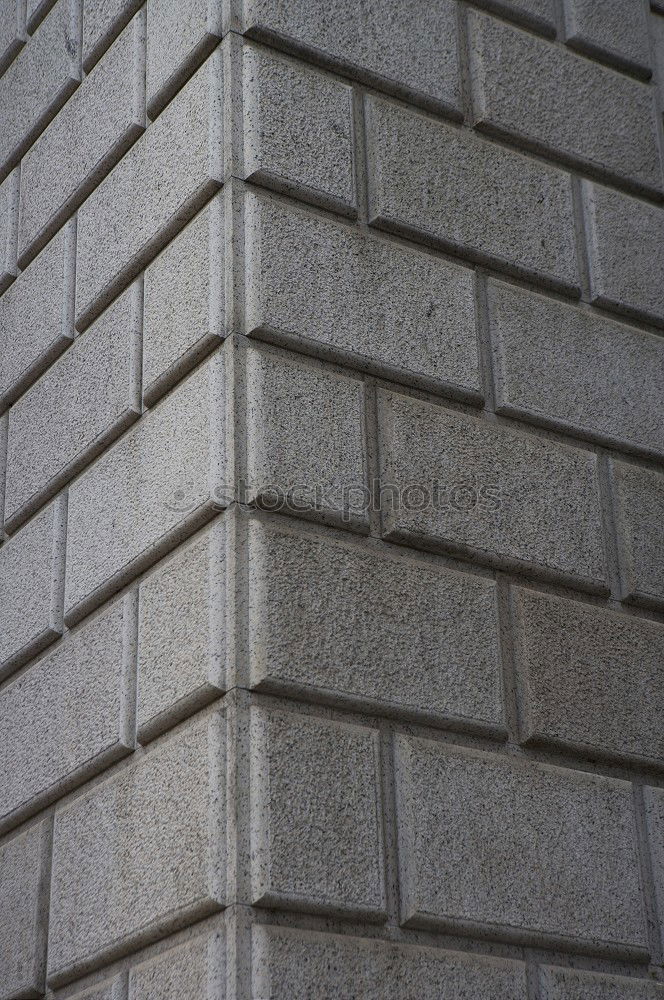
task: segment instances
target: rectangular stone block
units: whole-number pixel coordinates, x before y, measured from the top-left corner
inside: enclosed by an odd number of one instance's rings
[[[622,598],[647,607],[661,607],[664,602],[664,537],[661,530],[664,519],[664,475],[653,469],[647,469],[614,460],[612,464],[615,501],[615,512],[618,535],[622,593]]]
[[[489,11],[521,23],[552,38],[556,33],[557,13],[555,0],[477,0],[477,6],[482,7]]]
[[[489,281],[488,290],[490,328],[492,334],[497,411],[568,431],[606,443],[659,455],[664,454],[664,341],[662,337],[610,321],[598,314],[500,282]]]
[[[399,4],[391,0],[379,0],[369,8],[352,0],[338,0],[332,17],[328,6],[321,0],[298,0],[285,4],[272,0],[247,0],[244,4],[244,27],[250,34],[269,39],[275,37],[295,48],[307,47],[316,56],[398,93],[417,97],[427,103],[459,111],[460,105],[456,15],[455,5],[449,0],[439,0],[435,4],[424,0],[415,0],[409,6],[407,19]]]
[[[661,723],[664,716],[664,628],[661,624],[518,588],[514,593],[516,628],[516,661],[523,689],[521,727],[525,742],[570,746],[592,756],[599,754],[664,765],[664,734]]]
[[[143,4],[145,0],[85,0],[83,15],[83,68],[89,73],[93,66],[129,22]]]
[[[88,76],[22,161],[22,183],[19,246],[19,260],[23,268],[105,176],[145,128],[144,65],[145,24],[143,15],[137,15],[92,74]]]
[[[624,954],[645,954],[648,946],[640,884],[636,828],[630,783],[424,740],[396,738],[398,838],[403,922],[406,926],[477,930],[484,935],[519,942],[540,942]]]
[[[386,918],[377,731],[368,728],[288,713],[265,713],[255,709],[251,722],[251,815],[252,899],[253,905],[358,916],[377,922]]]
[[[649,19],[649,29],[653,38],[654,64],[654,75],[656,79],[660,98],[660,105],[664,116],[664,1],[658,9],[652,6]]]
[[[243,103],[244,115],[243,176],[249,180],[354,214],[355,200],[352,135],[352,90],[350,86],[304,65],[273,54],[268,50],[247,45],[243,50]]]
[[[0,296],[16,278],[17,272],[17,241],[19,210],[19,185],[20,171],[18,167],[0,185]]]
[[[647,834],[654,882],[654,889],[658,916],[664,912],[664,790],[660,788],[644,788],[644,795]],[[664,930],[660,916],[659,929],[662,945],[664,948]]]
[[[48,885],[50,869],[51,821],[47,820],[34,826],[10,840],[5,840],[0,846],[0,999],[8,1000],[21,996],[43,996],[46,959],[46,932],[48,917]]]
[[[646,5],[639,3],[626,4],[620,0],[604,0],[599,5],[590,0],[563,0],[565,38],[569,46],[587,54],[609,60],[619,66],[646,78],[650,75],[650,58],[648,38],[648,18]]]
[[[65,605],[68,624],[77,621],[211,517],[224,502],[220,488],[223,483],[223,438],[224,398],[222,357],[217,355],[200,368],[106,452],[75,482],[70,491],[67,578]]]
[[[590,590],[606,591],[606,575],[595,454],[448,410],[431,403],[379,389],[378,404],[380,468],[383,534],[389,539],[414,543],[428,542],[459,555],[501,565],[536,569],[540,574],[577,582]]]
[[[82,992],[74,994],[71,1000],[125,1000],[125,987],[124,978],[121,974],[112,979],[108,980]]]
[[[224,519],[217,519],[191,542],[180,548],[139,585],[140,603],[138,643],[138,736],[144,743],[221,694],[226,682],[225,644],[226,638],[226,527]]]
[[[516,137],[538,151],[551,152],[566,163],[580,163],[588,169],[599,171],[647,191],[662,191],[662,171],[659,153],[653,88],[574,53],[472,10],[469,19],[474,121],[481,129],[501,136]]]
[[[53,6],[56,0],[27,0],[27,25],[29,33],[33,33],[46,15]]]
[[[0,132],[0,179],[16,165],[25,151],[71,95],[80,82],[80,0],[59,0],[51,12],[8,68],[0,81],[0,102],[4,110],[3,128]]]
[[[171,949],[133,967],[129,974],[129,1000],[209,1000],[223,1000],[226,996],[225,981],[225,941],[222,931],[216,931],[193,938],[181,946]]]
[[[83,330],[120,290],[133,279],[214,193],[222,184],[222,96],[221,51],[216,51],[180,92],[157,122],[152,125],[85,202],[78,215],[77,291],[77,329]]]
[[[147,88],[148,110],[150,117],[155,118],[201,61],[208,55],[221,39],[223,4],[210,0],[188,0],[187,4],[175,3],[170,0],[147,0],[148,35],[147,40]]]
[[[372,939],[283,928],[254,926],[252,933],[253,996],[258,1000],[306,1000],[315,996],[317,1000],[346,1000],[357,995],[358,984],[362,984],[362,1000],[404,1000],[412,998],[444,1000],[475,1000],[485,997],[495,1000],[527,1000],[525,966],[520,962],[481,957],[442,949],[403,945]]]
[[[21,0],[6,0],[0,11],[0,74],[4,72],[17,54],[21,50],[27,39],[25,3]]]
[[[0,409],[4,409],[18,397],[72,341],[74,335],[75,255],[76,226],[75,219],[46,246],[39,256],[18,277],[0,300]]]
[[[144,286],[143,359],[144,400],[149,406],[207,353],[220,343],[225,333],[224,255],[224,217],[223,194],[220,193],[173,239],[145,271]]]
[[[54,494],[56,490],[140,416],[140,350],[141,297],[139,288],[130,288],[104,312],[86,334],[76,338],[72,345],[14,405],[9,412],[9,436],[5,517],[12,529]]]
[[[550,966],[540,966],[539,972],[540,986],[542,1000],[664,1000],[664,985],[641,979],[595,973],[590,973]]]
[[[659,205],[652,205],[602,186],[583,181],[582,186],[589,258],[592,302],[624,314],[649,320],[658,325],[664,325],[664,266],[661,249],[664,238],[664,208]]]
[[[344,698],[361,699],[381,706],[445,717],[467,725],[502,731],[503,721],[494,584],[489,580],[441,569],[421,560],[392,558],[381,550],[276,528],[254,521],[249,524],[249,648],[252,685],[265,690],[307,692],[314,690]]]
[[[64,557],[67,511],[66,497],[60,497],[37,515],[15,535],[0,546],[0,605],[3,609],[3,626],[0,632],[0,680],[40,651],[61,634],[63,626]]]
[[[481,262],[486,262],[555,286],[577,289],[578,283],[571,182],[568,174],[444,122],[434,121],[381,100],[368,98],[366,103],[369,174],[369,215],[371,223],[387,229],[405,232]]]
[[[89,778],[132,749],[135,743],[135,697],[136,653],[132,635],[132,595],[117,602],[92,621],[68,636],[50,653],[0,690],[0,825],[6,826],[17,822]]]
[[[247,403],[247,501],[258,500],[266,508],[304,516],[316,516],[361,527],[368,525],[365,493],[366,471],[364,452],[364,408],[363,385],[360,380],[322,367],[302,363],[280,354],[266,353],[250,348],[246,355]]]
[[[246,263],[246,333],[288,343],[289,338],[371,371],[391,373],[475,399],[482,393],[475,325],[474,272],[439,258],[270,200],[249,194],[245,204]]]
[[[57,811],[55,821],[48,952],[48,977],[50,985],[60,985],[113,958],[162,937],[223,907],[225,887],[225,726],[218,712],[181,729],[102,783],[95,786]]]

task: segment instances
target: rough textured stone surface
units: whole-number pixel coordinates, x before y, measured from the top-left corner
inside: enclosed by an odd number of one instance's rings
[[[555,0],[476,0],[477,5],[486,9],[491,12],[517,21],[544,33],[548,35],[553,35],[556,29],[557,13]]]
[[[258,926],[252,931],[253,996],[273,1000],[306,1000],[314,995],[318,1000],[345,1000],[357,996],[358,984],[362,984],[362,1000],[404,1000],[413,997],[441,1000],[477,1000],[481,997],[490,997],[494,1000],[526,1000],[525,967],[519,962],[474,957],[458,952],[377,942],[371,939]]]
[[[25,5],[22,0],[6,0],[0,11],[0,74],[4,71],[24,45],[27,38]]]
[[[296,45],[304,46],[342,66],[358,70],[400,91],[416,92],[422,98],[457,109],[459,104],[458,63],[455,7],[451,0],[441,0],[434,4],[421,0],[417,0],[409,7],[409,21],[416,25],[421,44],[413,47],[411,34],[404,29],[403,10],[392,0],[380,0],[371,4],[363,0],[339,0],[332,9],[321,0],[296,0],[286,3],[275,0],[248,0],[244,4],[244,25],[253,35],[277,35]]]
[[[315,689],[389,705],[499,727],[503,717],[497,649],[497,628],[494,587],[491,581],[443,570],[424,563],[391,558],[378,551],[321,537],[291,533],[252,522],[249,533],[249,641],[252,683],[260,688]]]
[[[4,841],[0,847],[0,999],[9,1000],[21,996],[43,995],[46,957],[46,925],[48,905],[48,881],[50,842],[50,822],[46,821],[9,840]]]
[[[213,1000],[224,1000],[226,995],[224,977],[224,941],[222,935],[218,932],[199,936],[189,941],[185,944],[161,954],[155,958],[141,963],[130,970],[129,979],[129,1000]]]
[[[138,734],[143,742],[222,693],[225,682],[225,643],[226,639],[225,604],[225,521],[220,519],[168,559],[140,584],[140,605],[138,643]]]
[[[664,764],[664,628],[661,624],[610,612],[581,603],[551,597],[519,588],[515,593],[517,664],[523,685],[522,733],[526,740],[576,746],[583,753],[602,753]]]
[[[19,173],[18,168],[0,184],[0,295],[10,285],[17,275],[17,242],[19,207]]]
[[[613,468],[623,596],[640,604],[660,606],[664,603],[664,536],[661,531],[664,520],[664,476],[660,472],[614,461]]]
[[[497,412],[519,416],[623,447],[638,448],[659,455],[664,454],[664,339],[635,328],[614,323],[597,314],[499,282],[490,281],[489,286],[490,322],[493,335]]]
[[[473,272],[425,253],[401,246],[269,200],[249,195],[246,202],[247,284],[246,331],[273,339],[294,338],[312,348],[350,357],[353,364],[393,371],[473,395],[481,391],[475,324]]]
[[[132,280],[161,248],[218,189],[222,180],[222,148],[221,131],[222,97],[221,53],[217,50],[203,65],[153,126],[149,129],[87,200],[79,213],[77,265],[77,327],[82,330],[126,283]]]
[[[188,725],[111,777],[57,811],[55,822],[47,972],[51,983],[60,983],[126,950],[155,939],[223,905],[224,889],[224,726],[218,714]]]
[[[125,993],[124,978],[120,975],[84,991],[73,995],[72,1000],[124,1000]]]
[[[408,925],[482,926],[487,932],[517,940],[547,937],[585,941],[587,946],[633,951],[648,948],[641,898],[635,820],[629,783],[507,758],[422,740],[399,737],[397,747],[397,802],[402,895],[402,921]]]
[[[649,852],[652,864],[655,896],[658,914],[664,910],[664,791],[660,788],[644,788],[644,796]],[[662,944],[664,946],[664,929],[660,926],[660,933]]]
[[[380,472],[383,495],[382,519],[385,536],[401,540],[430,540],[463,555],[538,567],[543,571],[571,577],[595,589],[604,586],[605,576],[600,510],[594,454],[484,422],[420,400],[389,392],[379,391]]]
[[[223,5],[212,0],[190,0],[185,4],[175,3],[171,0],[147,0],[148,35],[146,72],[148,108],[151,118],[159,112],[200,62],[217,45],[222,33],[222,15]]]
[[[88,73],[97,61],[142,5],[145,0],[85,0],[83,15],[83,67]]]
[[[106,446],[140,415],[140,304],[134,289],[129,289],[104,312],[86,334],[76,339],[73,344],[18,401],[10,411],[6,503],[5,518],[12,524],[30,513],[78,468]]]
[[[563,0],[565,34],[567,44],[588,54],[608,58],[618,64],[647,75],[650,64],[647,15],[646,5],[639,3],[625,3],[620,0],[604,0],[600,5],[590,0]]]
[[[444,123],[436,122],[380,100],[367,99],[370,192],[369,211],[371,222],[387,228],[410,231],[479,260],[495,262],[510,269],[536,276],[542,281],[577,287],[577,272],[571,188],[568,174]]]
[[[581,972],[543,965],[540,969],[540,984],[542,1000],[662,1000],[664,996],[664,986],[653,982],[601,974]]]
[[[480,127],[503,134],[517,136],[539,148],[550,150],[567,160],[580,160],[589,168],[601,170],[645,188],[659,191],[662,187],[662,171],[658,147],[652,88],[546,41],[537,41],[530,35],[476,11],[470,14],[472,74],[474,86],[474,118]]]
[[[297,192],[307,199],[351,210],[355,203],[351,128],[352,116],[352,90],[348,85],[263,49],[248,47],[243,50],[244,177],[289,192]]]
[[[385,897],[379,795],[377,732],[368,728],[290,714],[254,712],[252,718],[252,784],[251,788],[252,896],[255,905],[344,913],[381,921],[385,916]]]

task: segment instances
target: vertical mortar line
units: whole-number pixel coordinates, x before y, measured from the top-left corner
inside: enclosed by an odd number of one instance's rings
[[[386,904],[389,925],[398,926],[400,922],[399,901],[399,883],[397,845],[396,780],[394,761],[394,750],[393,727],[385,721],[381,721],[379,731],[380,798],[382,806],[381,820],[382,824]]]
[[[466,3],[460,2],[457,6],[456,16],[457,22],[460,104],[464,122],[469,128],[473,127],[474,118],[472,94],[472,81],[469,28],[468,23],[468,9]]]
[[[382,534],[382,529],[380,505],[380,481],[379,448],[378,439],[379,435],[376,379],[367,376],[364,380],[364,431],[366,455],[366,462],[365,475],[368,488],[369,524],[370,535],[379,538]]]
[[[41,822],[48,825],[48,829],[42,848],[43,853],[41,859],[40,885],[38,919],[39,935],[41,939],[39,946],[39,951],[43,956],[43,983],[45,988],[48,969],[48,949],[50,913],[50,907],[52,894],[54,841],[55,825],[55,806],[53,806],[47,815]]]
[[[125,731],[124,735],[127,746],[133,747],[137,745],[138,674],[139,587],[137,583],[123,598],[122,637],[122,658],[123,685],[122,696],[123,701],[122,716]]]
[[[619,603],[622,595],[622,588],[615,502],[615,498],[612,483],[610,464],[610,455],[603,448],[597,447],[596,451],[597,457],[597,475],[602,523],[602,531],[608,582],[611,593],[611,602]]]
[[[496,394],[489,312],[488,292],[487,285],[488,278],[487,273],[483,268],[477,267],[474,274],[476,336],[480,370],[481,390],[484,396],[484,409],[486,415],[494,416],[496,409]]]
[[[358,224],[365,228],[368,224],[368,168],[366,144],[366,127],[364,109],[364,90],[356,84],[352,87],[352,134],[353,170],[356,198]]]
[[[655,126],[658,138],[660,157],[660,175],[664,177],[664,80],[660,74],[664,66],[664,61],[657,58],[656,51],[657,33],[650,29],[658,17],[664,25],[664,13],[659,13],[651,10],[649,0],[640,0],[645,9],[646,22],[649,27],[647,34],[649,49],[649,62],[652,69],[652,74],[649,85],[654,88],[654,104],[656,120]]]
[[[508,735],[508,745],[519,748],[521,712],[520,704],[521,692],[515,654],[516,645],[514,631],[516,627],[512,601],[512,583],[500,572],[496,572],[496,605],[498,636],[498,645],[505,723]]]
[[[654,873],[648,833],[642,779],[637,777],[632,783],[637,835],[637,842],[641,876],[642,892],[647,929],[649,947],[653,962],[658,965],[664,964],[664,946],[662,940],[662,933],[664,929],[664,914],[659,915],[654,883]]]
[[[143,363],[144,295],[144,274],[141,274],[132,287],[132,296],[131,319],[132,325],[130,345],[130,366],[131,404],[139,414],[143,411],[142,399]]]
[[[556,34],[555,37],[560,41],[564,43],[566,37],[565,20],[565,5],[568,0],[553,0],[553,8]]]
[[[575,235],[579,274],[579,281],[581,292],[581,300],[587,302],[591,301],[591,281],[589,255],[588,249],[586,215],[583,202],[582,182],[578,176],[571,174],[572,199],[573,204]]]
[[[8,409],[0,418],[0,545],[5,538],[4,527],[4,518],[7,477],[8,445],[9,413]]]

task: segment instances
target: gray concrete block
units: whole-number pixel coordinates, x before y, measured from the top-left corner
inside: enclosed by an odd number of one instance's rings
[[[404,1000],[414,998],[445,1000],[526,1000],[525,966],[520,962],[481,957],[434,948],[411,946],[370,939],[273,927],[254,926],[252,933],[253,996],[260,1000],[306,1000],[315,996],[317,1000],[348,1000],[356,995],[361,982],[362,1000]]]
[[[18,167],[0,185],[0,295],[4,292],[14,280],[17,274],[17,243],[19,208],[19,184],[20,172]]]
[[[131,639],[131,611],[129,598],[117,602],[92,621],[68,636],[49,654],[26,670],[14,681],[0,690],[0,825],[6,826],[17,822],[96,774],[134,748],[135,649]]]
[[[661,723],[664,716],[664,626],[658,623],[611,612],[579,602],[563,600],[525,589],[517,589],[514,595],[517,667],[523,687],[521,725],[524,741],[575,747],[585,754],[599,754],[664,765],[664,734]]]
[[[664,1000],[664,985],[642,979],[622,977],[603,974],[583,972],[549,966],[541,966],[539,971],[541,1000]]]
[[[621,0],[604,0],[599,5],[591,0],[563,0],[565,38],[568,45],[592,56],[598,55],[645,77],[649,76],[650,58],[648,36],[648,17],[645,3],[625,3]]]
[[[0,409],[4,409],[19,396],[72,341],[74,334],[73,316],[75,271],[74,270],[76,225],[74,220],[50,242],[26,270],[22,272],[0,300]]]
[[[222,933],[218,931],[198,936],[181,945],[133,967],[129,974],[129,1000],[213,1000],[224,1000],[226,994],[224,977],[225,971],[225,943]]]
[[[59,0],[53,9],[15,59],[0,80],[0,103],[3,108],[4,123],[0,136],[0,179],[15,166],[27,148],[55,115],[80,82],[80,0]]]
[[[64,555],[67,509],[66,498],[60,497],[37,515],[14,536],[0,547],[0,605],[3,609],[3,626],[0,632],[0,680],[35,655],[62,633],[62,594],[64,586]]]
[[[175,235],[220,186],[222,181],[222,86],[221,53],[218,49],[206,62],[179,93],[156,123],[152,125],[85,202],[78,214],[77,287],[77,329],[84,329],[118,292],[138,274],[167,242]]]
[[[143,363],[144,399],[150,405],[204,355],[219,344],[225,332],[224,253],[224,218],[223,195],[219,193],[167,246],[145,271],[144,286]]]
[[[144,17],[139,14],[118,39],[93,73],[89,75],[23,159],[19,244],[19,260],[23,268],[27,263],[110,170],[145,128],[144,54],[145,34]]]
[[[130,288],[104,312],[86,334],[76,339],[72,345],[10,409],[5,518],[12,530],[36,509],[79,469],[109,444],[140,415],[140,289]]]
[[[243,48],[243,108],[244,112],[243,177],[291,193],[296,193],[307,200],[327,204],[353,214],[355,202],[352,137],[352,90],[350,86],[304,65],[254,46]]]
[[[125,983],[123,975],[118,975],[111,979],[103,982],[81,992],[71,996],[71,1000],[125,1000]]]
[[[557,13],[555,0],[476,0],[477,5],[491,12],[523,24],[549,36],[556,35]]]
[[[27,39],[25,3],[21,0],[6,0],[0,11],[0,73],[3,73],[25,43]]]
[[[225,726],[218,712],[185,727],[137,758],[130,765],[57,810],[55,819],[48,952],[48,977],[50,985],[60,985],[95,966],[159,938],[222,907],[225,889]]]
[[[145,0],[85,0],[83,15],[83,44],[82,49],[84,69],[89,72],[101,56],[129,22],[143,4]]]
[[[223,4],[210,0],[189,0],[187,4],[175,3],[171,0],[147,0],[147,63],[146,72],[148,112],[153,119],[158,114],[196,67],[221,40]]]
[[[258,500],[268,509],[304,515],[313,515],[362,527],[368,523],[366,496],[362,493],[366,479],[364,448],[363,385],[360,380],[317,366],[305,364],[280,354],[266,353],[250,348],[246,354],[247,402],[247,501]],[[316,414],[316,420],[306,418],[306,414]]]
[[[322,349],[369,370],[394,372],[412,379],[474,397],[482,391],[475,328],[474,283],[472,271],[436,257],[270,200],[249,194],[246,201],[245,222],[246,244],[246,331],[273,339],[294,338],[318,351]]]
[[[48,820],[33,826],[11,840],[5,840],[0,846],[0,999],[5,1000],[26,996],[41,996],[44,991],[44,976],[46,961],[46,928],[48,917],[48,883],[50,863],[51,824]]]
[[[659,153],[653,88],[573,53],[561,46],[549,43],[478,12],[470,12],[469,19],[474,121],[483,130],[521,139],[538,150],[551,151],[566,162],[579,162],[589,169],[598,170],[647,190],[662,191],[662,171]]]
[[[408,712],[412,710],[500,730],[503,724],[494,585],[492,581],[441,569],[424,562],[390,557],[380,550],[282,529],[253,521],[249,527],[249,647],[252,684],[264,690],[317,691],[344,697],[366,699],[384,709],[389,706]]]
[[[367,102],[369,177],[369,216],[372,223],[388,229],[404,231],[480,261],[486,261],[519,273],[536,277],[545,283],[575,289],[578,284],[571,184],[568,174],[444,122],[435,121],[372,97]]]
[[[503,283],[490,281],[488,294],[490,323],[493,342],[497,412],[513,415],[621,447],[640,449],[653,454],[664,455],[664,340],[659,336],[612,322],[601,315]]]
[[[190,543],[181,547],[139,585],[140,603],[138,643],[138,734],[143,743],[221,694],[225,688],[226,594],[226,528],[224,519],[218,519]]]
[[[616,461],[612,462],[623,598],[645,606],[661,607],[664,603],[664,537],[661,530],[664,519],[664,475],[657,471]]]
[[[646,829],[649,847],[649,854],[652,865],[652,869],[656,906],[659,919],[659,930],[662,947],[664,947],[664,927],[661,920],[661,915],[664,911],[664,789],[647,787],[644,790],[644,799],[646,818]]]
[[[399,4],[391,0],[380,0],[370,6],[350,0],[338,0],[333,11],[321,0],[296,0],[287,4],[271,0],[248,0],[244,4],[244,26],[253,35],[270,38],[275,36],[296,47],[304,46],[323,58],[401,93],[416,94],[427,102],[458,110],[460,105],[456,18],[455,5],[449,0],[440,0],[435,5],[425,0],[415,0],[410,4],[407,19]]]
[[[476,929],[487,935],[515,941],[561,943],[569,947],[644,955],[648,946],[640,883],[636,825],[630,783],[428,741],[397,737],[397,811],[403,923],[409,926]]]
[[[251,811],[252,903],[260,906],[352,915],[380,921],[386,919],[377,732],[367,728],[287,713],[253,711],[251,723]]]
[[[664,210],[660,205],[652,205],[602,186],[582,181],[590,270],[592,302],[625,314],[648,319],[659,325],[664,325],[664,265],[661,249],[664,238]]]
[[[224,483],[223,462],[224,449],[222,424],[224,395],[222,358],[217,355],[197,370],[156,408],[149,412],[75,482],[70,491],[69,528],[67,551],[67,586],[65,604],[68,623],[74,622],[115,592],[210,517],[221,502],[218,487]]]
[[[575,581],[595,591],[607,588],[595,454],[448,410],[431,403],[379,389],[379,440],[383,532],[387,538],[414,543],[425,541],[465,557],[478,558],[492,564],[538,569],[540,573]]]

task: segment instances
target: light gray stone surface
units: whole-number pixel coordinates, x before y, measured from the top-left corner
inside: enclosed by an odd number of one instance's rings
[[[664,523],[664,476],[661,472],[615,461],[613,465],[613,474],[623,597],[644,605],[661,606],[664,602],[664,534],[662,530]]]
[[[582,972],[550,966],[544,966],[539,969],[541,1000],[664,1000],[664,985],[650,981],[593,973]]]
[[[352,143],[352,91],[349,85],[262,48],[248,46],[243,49],[243,107],[244,115],[243,176],[251,180],[353,213],[355,202]]]
[[[648,944],[641,896],[636,826],[630,783],[570,770],[565,770],[428,741],[399,737],[397,741],[397,792],[398,838],[402,893],[402,921],[409,926],[480,927],[487,933],[512,940],[573,940],[591,948],[611,948],[628,952],[647,951]]]
[[[646,4],[637,2],[625,3],[621,0],[602,0],[601,4],[590,0],[563,0],[564,25],[567,44],[590,55],[598,55],[646,76],[650,65],[647,12]]]
[[[553,35],[556,30],[557,15],[556,0],[476,0],[477,6],[482,7],[489,11],[524,24],[548,35]]]
[[[21,521],[35,509],[79,468],[101,451],[140,415],[140,299],[135,288],[130,288],[107,309],[87,332],[75,340],[72,345],[10,409],[5,518],[12,526]]]
[[[90,70],[143,4],[144,0],[85,0],[83,14],[83,66],[87,73]]]
[[[7,176],[0,186],[0,295],[10,285],[17,275],[17,243],[19,208],[19,172],[18,168]]]
[[[568,174],[444,122],[432,120],[379,99],[367,99],[369,174],[369,215],[371,222],[389,229],[405,230],[477,259],[492,262],[518,272],[534,275],[545,282],[575,288],[578,284],[571,186]]]
[[[259,36],[278,36],[293,45],[302,46],[345,67],[377,79],[398,91],[413,92],[425,100],[457,109],[459,105],[458,61],[455,5],[449,0],[439,0],[434,4],[424,0],[416,0],[410,5],[407,20],[403,16],[403,8],[392,0],[379,0],[371,4],[363,0],[337,0],[333,9],[322,0],[295,0],[286,4],[279,0],[247,0],[244,4],[244,27]],[[413,26],[417,26],[418,45],[413,45]]]
[[[223,518],[215,521],[191,542],[180,548],[140,584],[140,604],[138,642],[138,734],[143,743],[222,693],[225,685],[226,602],[225,523]]]
[[[124,976],[120,975],[85,990],[75,993],[70,1000],[124,1000],[125,992]]]
[[[169,106],[86,201],[78,216],[77,287],[77,328],[84,329],[116,294],[122,290],[215,192],[222,183],[222,83],[221,54],[218,50],[206,61]]]
[[[16,822],[102,770],[134,747],[135,652],[130,639],[130,626],[121,598],[96,618],[71,634],[50,653],[0,690],[0,823]]]
[[[345,543],[326,537],[291,532],[253,521],[249,527],[249,643],[252,684],[262,689],[316,690],[390,706],[501,728],[503,719],[494,586],[491,581],[444,570],[421,561],[391,558],[382,551]]]
[[[27,38],[25,5],[23,0],[6,0],[0,11],[0,73],[4,71],[24,45]]]
[[[574,746],[586,754],[600,753],[664,765],[664,628],[662,624],[611,612],[579,602],[559,599],[519,587],[514,593],[517,668],[523,685],[522,732],[525,740]]]
[[[606,587],[601,520],[595,454],[489,423],[413,398],[379,390],[379,442],[383,532],[387,538],[408,541],[426,540],[462,555],[532,568],[572,579],[595,590]]]
[[[223,482],[222,460],[223,366],[218,355],[199,368],[155,409],[150,411],[75,482],[70,491],[67,567],[66,614],[69,622],[75,621],[113,593],[211,515],[216,507],[215,489]]]
[[[646,818],[646,825],[649,848],[649,854],[652,866],[654,885],[654,892],[658,914],[664,912],[664,790],[660,788],[653,788],[649,787],[644,789],[644,799]],[[664,930],[660,924],[659,931],[662,946],[664,946]]]
[[[497,412],[519,416],[621,447],[636,448],[661,456],[664,452],[664,338],[639,329],[612,322],[599,314],[500,282],[490,281],[488,297],[494,357]]]
[[[362,1000],[426,1000],[477,1000],[486,996],[496,1000],[527,1000],[525,966],[519,962],[476,957],[458,952],[429,948],[407,946],[345,935],[325,934],[284,928],[254,926],[252,933],[253,995],[259,1000],[307,1000],[315,996],[317,1000],[349,1000],[361,991]]]
[[[251,721],[251,814],[252,900],[255,905],[363,916],[373,920],[385,920],[385,899],[382,834],[379,805],[378,736],[376,730],[288,713],[255,711]]]
[[[221,38],[223,5],[215,0],[188,0],[187,4],[175,3],[171,0],[148,0],[146,5],[148,28],[146,79],[147,87],[148,112],[154,118],[196,67],[212,50]]]
[[[50,820],[35,825],[17,836],[3,842],[0,848],[0,999],[9,1000],[21,996],[43,995],[46,958],[46,925],[48,913],[48,880],[51,828]]]
[[[363,417],[363,385],[361,380],[295,360],[290,356],[263,352],[250,348],[246,354],[247,377],[247,500],[262,498],[263,505],[272,510],[310,514],[361,526],[369,520],[361,491],[366,481]],[[315,413],[316,420],[306,418]]]
[[[62,497],[43,510],[0,548],[0,605],[3,610],[3,625],[0,631],[0,678],[4,677],[59,636],[62,631],[62,607],[64,583],[64,556],[66,525],[66,503]]]
[[[174,238],[145,271],[144,286],[143,365],[144,399],[149,406],[198,360],[219,343],[224,334],[225,302],[223,266],[224,250],[224,217],[223,196],[221,192]]]
[[[481,391],[475,324],[474,284],[472,271],[415,249],[405,247],[249,193],[245,212],[247,301],[245,319],[247,334],[258,333],[271,339],[292,338],[314,349],[350,357],[352,364],[391,371],[475,396]]]
[[[566,161],[579,160],[588,168],[604,171],[620,179],[654,191],[662,190],[662,171],[658,145],[653,88],[545,40],[538,41],[531,35],[478,12],[471,12],[469,16],[475,122],[483,129],[520,138],[538,148],[549,150]]]
[[[662,206],[649,204],[603,186],[584,181],[582,185],[589,254],[592,302],[625,314],[648,318],[659,325],[664,325],[664,255],[660,252],[664,238],[664,210]]]
[[[19,247],[19,257],[22,267],[26,264],[121,157],[145,128],[144,66],[145,25],[143,16],[139,14],[125,30],[90,76],[86,79],[23,159]]]
[[[95,786],[56,812],[54,838],[48,954],[48,981],[56,986],[121,953],[146,943],[220,908],[224,901],[225,867],[224,818],[225,808],[224,780],[225,726],[217,713],[184,727],[102,783]]]
[[[225,967],[224,939],[220,932],[212,932],[194,938],[179,946],[133,967],[129,974],[129,1000],[200,1000],[224,1000],[226,994],[224,977]]]

